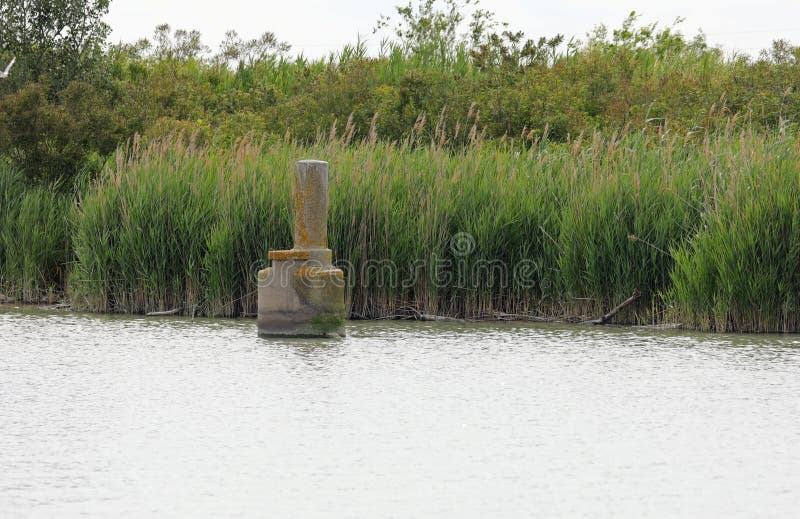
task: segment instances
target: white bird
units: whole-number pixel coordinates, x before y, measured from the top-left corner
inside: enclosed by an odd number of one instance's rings
[[[0,73],[0,78],[4,78],[8,77],[11,68],[14,64],[17,58],[13,57],[12,58],[11,62],[10,62],[2,73]]]

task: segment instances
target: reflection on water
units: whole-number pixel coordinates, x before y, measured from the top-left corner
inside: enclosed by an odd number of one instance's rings
[[[96,516],[320,517],[707,516],[742,517],[795,515],[800,495],[800,336],[709,335],[625,328],[592,328],[522,325],[385,322],[350,323],[346,339],[281,340],[256,338],[254,322],[46,314],[4,307],[0,309],[0,513],[9,517]]]

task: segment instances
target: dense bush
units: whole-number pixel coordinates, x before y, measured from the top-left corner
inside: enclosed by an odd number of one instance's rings
[[[153,41],[110,46],[79,82],[58,88],[44,76],[32,84],[8,83],[0,94],[0,155],[8,156],[31,177],[49,182],[58,177],[66,187],[80,173],[91,176],[112,150],[138,134],[155,139],[178,132],[192,133],[208,143],[227,145],[252,132],[276,140],[288,135],[308,144],[334,131],[351,142],[366,138],[400,142],[409,137],[455,147],[474,142],[476,135],[488,139],[515,139],[527,144],[540,137],[562,142],[599,129],[606,133],[636,131],[699,135],[740,128],[762,131],[795,130],[800,122],[800,48],[779,40],[757,59],[741,56],[725,57],[720,49],[709,48],[702,37],[688,38],[673,28],[638,24],[636,14],[625,20],[620,29],[610,32],[601,26],[583,42],[565,41],[562,36],[534,41],[517,32],[493,33],[498,25],[486,22],[466,39],[454,37],[458,0],[447,0],[446,10],[437,10],[437,1],[424,1],[420,12],[402,10],[402,23],[378,56],[370,56],[361,42],[316,61],[288,56],[288,46],[270,33],[247,43],[231,32],[217,54],[211,54],[194,31],[173,31],[168,25],[158,27]]]
[[[83,174],[93,177],[102,167],[106,156],[114,150],[125,134],[120,116],[114,109],[106,95],[89,84],[73,82],[61,93],[62,101],[58,104],[48,101],[45,89],[39,84],[30,84],[21,90],[0,99],[0,152],[6,155],[29,179],[44,185],[59,183],[68,188]]]

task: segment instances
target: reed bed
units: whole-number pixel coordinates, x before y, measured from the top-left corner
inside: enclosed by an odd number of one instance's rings
[[[141,149],[138,143],[118,151],[115,166],[87,194],[74,215],[74,249],[78,261],[69,278],[69,291],[74,302],[94,311],[138,313],[179,308],[189,315],[236,316],[255,309],[255,273],[270,244],[285,241],[290,234],[290,222],[287,215],[289,185],[284,170],[291,164],[287,149],[264,149],[250,142],[244,142],[224,154],[208,148],[198,148],[192,143],[164,141]],[[271,157],[266,165],[261,156]]]
[[[620,323],[680,323],[693,328],[724,331],[797,331],[800,293],[800,143],[796,136],[732,133],[699,139],[640,134],[617,137],[596,133],[563,143],[535,142],[527,147],[481,142],[456,150],[434,144],[367,142],[352,145],[332,137],[307,146],[291,141],[261,142],[250,137],[227,149],[199,146],[182,137],[120,148],[114,163],[77,203],[47,199],[44,192],[25,190],[14,176],[1,175],[3,203],[14,207],[4,221],[0,253],[3,281],[30,291],[55,286],[69,264],[66,288],[73,305],[95,311],[140,313],[178,308],[186,315],[241,316],[256,312],[256,272],[267,264],[267,251],[292,247],[290,190],[294,161],[307,157],[330,162],[329,242],[339,266],[346,271],[348,304],[352,318],[379,318],[420,313],[472,318],[595,318],[639,290],[643,297],[616,317]],[[25,241],[21,228],[52,232],[48,240]]]
[[[71,198],[45,187],[39,186],[31,188],[25,185],[23,174],[8,163],[0,160],[0,247],[0,291],[8,299],[30,302],[53,301],[63,289],[67,267],[71,258],[69,219],[72,206]]]
[[[800,141],[796,137],[766,138],[762,136],[743,135],[738,139],[709,143],[707,153],[713,157],[704,178],[707,185],[704,203],[702,225],[692,240],[673,251],[675,266],[671,275],[672,284],[668,297],[672,304],[672,317],[694,328],[722,331],[783,332],[800,330],[800,181]]]

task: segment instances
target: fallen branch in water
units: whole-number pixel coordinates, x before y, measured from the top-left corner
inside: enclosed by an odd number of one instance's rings
[[[52,306],[47,306],[39,307],[40,310],[49,311],[67,310],[71,309],[71,303],[62,303]]]
[[[415,321],[438,322],[445,322],[464,323],[466,320],[456,318],[419,313],[415,315],[397,314],[371,319],[365,319],[368,320],[396,320]],[[357,318],[363,318],[363,316],[356,315]]]
[[[181,310],[181,308],[175,308],[170,310],[164,311],[159,311],[149,312],[144,315],[148,316],[165,316],[174,315],[178,314]]]
[[[429,314],[419,314],[416,320],[422,321],[439,322],[454,322],[461,323],[466,322],[462,319],[454,318]]]
[[[491,314],[481,316],[476,320],[505,321],[534,322],[543,323],[561,323],[565,322],[563,318],[538,316],[525,314],[512,314],[501,312],[495,312]]]
[[[649,330],[679,330],[684,328],[682,323],[662,323],[664,324],[644,325],[637,326],[637,328]]]
[[[641,295],[640,291],[636,289],[633,295],[606,314],[599,319],[593,320],[588,322],[588,324],[595,325],[605,325],[620,311],[631,304],[638,299]]]
[[[370,317],[354,312],[350,312],[350,319],[359,320],[398,320],[443,322],[464,323],[468,321],[487,322],[485,321],[506,322],[514,321],[519,322],[544,323],[564,323],[602,325],[607,324],[615,315],[638,299],[641,295],[640,291],[637,289],[632,296],[598,319],[593,319],[589,316],[566,315],[558,316],[537,315],[521,313],[508,313],[497,311],[489,312],[464,319],[423,313],[412,306],[404,306],[396,309],[402,312],[376,317]],[[584,299],[591,300],[589,297]]]
[[[405,313],[398,313],[381,317],[375,318],[375,320],[408,320],[434,322],[444,322],[465,323],[464,319],[422,313],[414,307],[405,306],[397,309],[401,311]],[[351,317],[354,317],[363,319],[365,317],[351,312]]]

